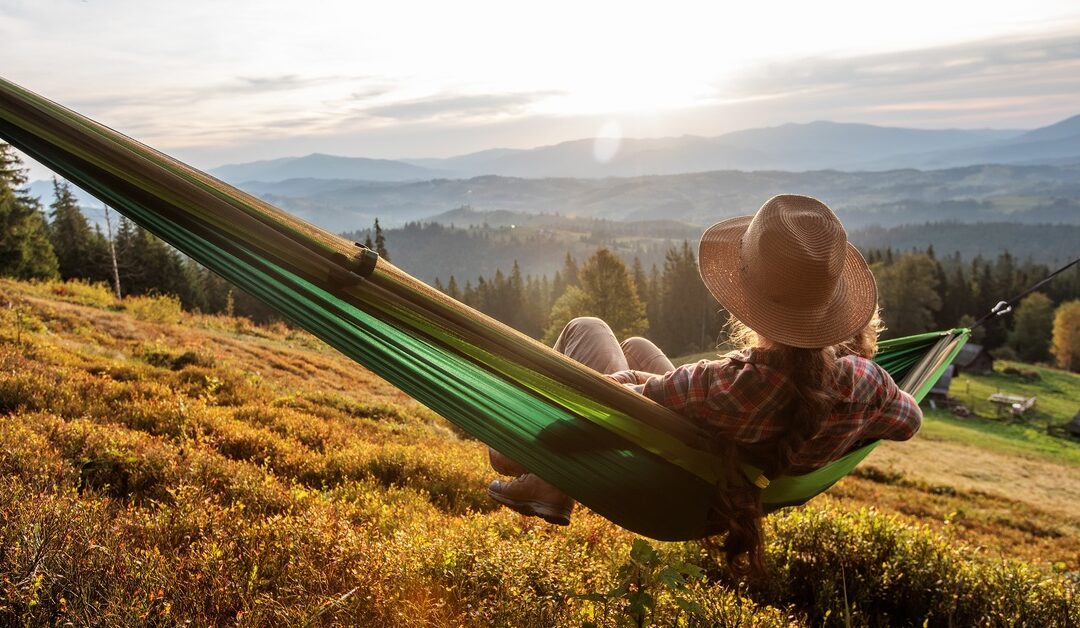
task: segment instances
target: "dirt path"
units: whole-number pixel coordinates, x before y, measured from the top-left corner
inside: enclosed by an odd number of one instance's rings
[[[1080,470],[1074,465],[1061,464],[990,451],[954,442],[917,437],[911,441],[902,443],[883,443],[868,458],[866,464],[903,473],[906,477],[937,485],[950,486],[960,490],[984,492],[1029,504],[1042,510],[1059,513],[1080,527]]]

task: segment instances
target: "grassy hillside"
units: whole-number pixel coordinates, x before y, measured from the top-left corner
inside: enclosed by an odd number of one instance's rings
[[[0,280],[0,623],[7,625],[101,624],[286,625],[615,625],[620,624],[761,626],[852,625],[1075,625],[1080,619],[1076,601],[1080,539],[1068,515],[1032,502],[927,480],[875,460],[810,505],[769,517],[768,579],[735,583],[695,544],[645,543],[581,508],[568,528],[555,528],[493,507],[483,491],[490,477],[482,446],[380,380],[303,334],[283,326],[257,327],[241,319],[187,315],[168,299],[139,298],[115,305],[106,290],[77,284],[24,284]],[[888,452],[919,452],[919,440],[889,448]],[[989,451],[998,464],[1011,460],[1009,452]]]

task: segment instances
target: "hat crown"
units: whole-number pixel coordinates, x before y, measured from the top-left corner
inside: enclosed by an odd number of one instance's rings
[[[847,234],[836,215],[823,203],[811,197],[796,195],[780,195],[768,200],[753,217],[740,242],[740,269],[748,284],[757,286],[763,296],[776,303],[791,307],[815,307],[827,302],[833,297],[843,271],[847,250]]]
[[[847,235],[835,214],[825,205],[813,198],[797,195],[781,195],[768,200],[755,215],[733,217],[714,224],[705,231],[699,244],[699,269],[702,280],[716,299],[731,315],[771,341],[795,347],[810,348],[826,347],[848,339],[870,321],[877,308],[877,290],[872,273],[861,255],[847,240]]]

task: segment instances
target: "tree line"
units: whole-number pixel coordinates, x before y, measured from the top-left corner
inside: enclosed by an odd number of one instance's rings
[[[629,265],[609,249],[600,246],[581,265],[569,251],[555,276],[524,274],[516,260],[509,271],[461,282],[453,275],[433,282],[441,291],[535,338],[551,343],[567,321],[576,316],[591,315],[606,319],[619,336],[647,335],[671,356],[710,351],[719,345],[726,316],[699,279],[695,252],[687,240],[667,250],[660,265],[653,263],[647,271],[636,256]],[[0,274],[25,279],[73,279],[114,284],[119,295],[161,293],[176,295],[187,310],[245,316],[261,322],[277,318],[272,310],[121,216],[114,233],[103,234],[99,225],[91,228],[66,182],[54,181],[54,200],[46,210],[25,192],[26,178],[20,161],[10,146],[0,143]],[[877,279],[888,337],[974,324],[997,303],[1017,295],[1053,271],[1044,264],[1016,260],[1008,251],[991,260],[980,256],[965,261],[958,252],[942,258],[930,247],[921,251],[870,250],[864,253]],[[1021,301],[1011,316],[991,318],[977,330],[974,340],[1002,356],[1031,361],[1055,360],[1065,368],[1080,369],[1080,274],[1079,265]],[[389,261],[386,238],[377,220],[364,242]]]
[[[118,297],[158,293],[175,295],[186,310],[244,316],[262,322],[278,318],[272,309],[184,255],[126,218],[120,217],[108,234],[102,232],[100,225],[90,226],[67,182],[54,179],[54,201],[47,207],[26,192],[27,179],[23,165],[11,146],[0,142],[0,275],[29,280],[63,279],[105,283],[112,286]]]
[[[620,338],[645,334],[670,355],[677,356],[713,350],[721,343],[726,315],[699,279],[695,252],[686,241],[667,250],[662,268],[654,265],[646,272],[637,257],[628,265],[606,248],[600,248],[579,267],[577,260],[567,252],[562,269],[552,277],[523,275],[516,261],[508,275],[498,270],[493,277],[466,281],[463,287],[453,274],[445,284],[437,277],[435,288],[537,339],[551,343],[566,322],[576,316],[597,316],[607,321]],[[958,253],[940,259],[931,247],[921,251],[867,250],[866,258],[876,276],[887,338],[973,325],[1001,301],[1010,300],[1050,274],[1054,269],[1030,261],[1018,262],[1008,251],[991,260],[980,257],[965,261]],[[1080,265],[1019,301],[1010,316],[988,318],[975,331],[972,339],[1001,357],[1034,362],[1054,360],[1065,368],[1080,368]]]

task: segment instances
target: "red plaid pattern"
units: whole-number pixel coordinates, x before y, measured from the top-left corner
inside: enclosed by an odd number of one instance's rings
[[[631,371],[621,371],[610,376],[643,395],[690,418],[706,424],[719,434],[746,446],[766,442],[779,436],[785,430],[780,418],[794,388],[785,375],[770,365],[768,351],[751,350],[729,354],[718,360],[706,360],[680,367],[664,375],[654,375]],[[862,442],[877,439],[908,440],[917,432],[921,424],[922,413],[913,397],[899,389],[889,374],[871,360],[847,355],[837,361],[836,395],[839,400],[822,428],[797,454],[791,472],[805,473],[838,459]]]

